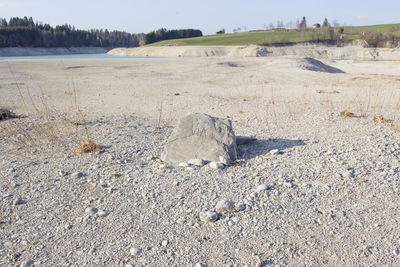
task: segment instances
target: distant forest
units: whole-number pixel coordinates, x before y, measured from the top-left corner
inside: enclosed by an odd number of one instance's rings
[[[194,29],[188,29],[172,30],[168,30],[164,28],[161,28],[156,31],[151,32],[146,34],[144,37],[144,44],[148,44],[164,40],[174,39],[187,38],[194,37],[198,37],[202,36],[202,32],[200,30]]]
[[[134,47],[138,46],[143,38],[144,34],[135,34],[119,31],[97,30],[80,30],[70,25],[59,25],[54,28],[48,24],[39,23],[30,18],[25,17],[23,18],[13,17],[8,21],[5,19],[0,19],[0,47],[14,47],[18,46],[27,47]]]

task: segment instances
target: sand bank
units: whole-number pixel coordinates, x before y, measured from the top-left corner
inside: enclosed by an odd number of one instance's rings
[[[202,47],[198,46],[150,46],[134,48],[117,48],[108,52],[108,54],[118,56],[153,56],[176,57],[254,57],[277,56],[292,56],[305,57],[346,60],[400,60],[400,48],[380,48],[376,49],[370,48],[364,48],[360,46],[334,47],[330,47],[319,45],[294,45],[296,46],[275,47],[253,46],[206,46]]]

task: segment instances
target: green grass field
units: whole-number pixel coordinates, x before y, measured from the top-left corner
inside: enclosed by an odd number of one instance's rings
[[[298,32],[285,32],[263,31],[256,31],[252,32],[248,32],[229,34],[211,35],[200,37],[168,40],[150,44],[152,46],[175,45],[200,46],[211,46],[258,45],[264,43],[300,43],[315,40],[315,35],[312,31]],[[348,39],[353,40],[359,38],[359,34],[366,31],[378,31],[384,33],[395,30],[395,32],[400,34],[400,24],[385,24],[381,25],[361,26],[352,26],[344,27],[345,29],[344,33],[349,34]]]

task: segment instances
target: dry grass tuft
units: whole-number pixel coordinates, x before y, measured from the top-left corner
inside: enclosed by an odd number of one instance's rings
[[[102,149],[103,147],[95,143],[94,141],[90,140],[83,140],[79,145],[79,146],[76,151],[76,152],[80,154],[84,153],[88,153],[98,151]]]
[[[378,114],[378,116],[376,113],[373,117],[373,121],[379,123],[386,123],[387,121],[382,115]]]
[[[340,116],[343,118],[352,118],[357,116],[353,113],[347,110],[344,110],[340,112]]]
[[[325,93],[332,94],[339,94],[340,92],[336,90],[333,90],[328,92],[324,90],[316,90],[316,93],[321,94],[327,94]]]
[[[111,179],[112,178],[116,178],[121,176],[122,175],[116,172],[114,172],[110,174]]]

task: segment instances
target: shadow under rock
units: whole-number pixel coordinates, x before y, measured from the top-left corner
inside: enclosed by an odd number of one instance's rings
[[[307,144],[302,140],[292,140],[288,139],[274,138],[276,139],[258,140],[254,141],[244,145],[238,145],[238,159],[244,159],[246,160],[254,158],[260,155],[263,155],[270,152],[271,150],[278,149],[282,153],[286,149],[293,147],[300,146],[304,146]]]

